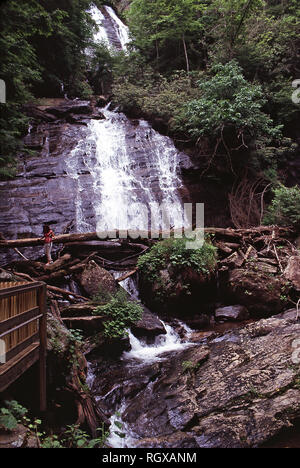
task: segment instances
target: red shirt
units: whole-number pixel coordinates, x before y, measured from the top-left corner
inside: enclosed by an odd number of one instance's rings
[[[44,234],[44,241],[46,244],[51,243],[54,236],[54,234],[52,230],[51,229],[48,233]]]

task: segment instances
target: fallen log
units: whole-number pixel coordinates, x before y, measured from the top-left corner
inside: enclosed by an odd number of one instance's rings
[[[66,244],[71,244],[74,246],[82,246],[81,242],[87,242],[96,241],[98,246],[105,248],[115,247],[116,248],[121,246],[121,244],[111,240],[99,239],[97,232],[88,232],[90,233],[64,234],[55,236],[52,243],[57,244],[61,243]],[[23,247],[43,245],[44,243],[43,238],[23,238],[25,239],[7,240],[0,240],[0,248],[8,248]],[[206,228],[204,232],[211,233],[220,234],[231,237],[240,237],[243,236],[232,229],[214,228]],[[142,234],[136,238],[151,238],[155,239],[166,236],[170,233],[171,235],[175,232],[180,232],[180,229],[172,230],[168,231],[151,231],[145,232],[145,237],[142,237]],[[119,231],[116,229],[116,239],[118,239]],[[124,240],[124,237],[119,240]],[[109,238],[107,234],[107,239]]]
[[[138,270],[137,268],[133,270],[120,277],[116,279],[116,282],[120,283],[121,282],[135,274]]]
[[[92,233],[66,234],[58,235],[54,237],[53,242],[54,244],[76,242],[94,240],[100,240],[96,232],[90,232]],[[23,238],[25,239],[7,240],[0,240],[0,248],[8,248],[23,247],[43,245],[44,243],[43,238]]]
[[[47,289],[51,291],[59,293],[65,296],[71,296],[87,301],[89,301],[89,299],[77,294],[78,293],[73,293],[72,291],[68,291],[54,286],[47,285]]]
[[[45,270],[51,272],[52,272],[55,270],[61,269],[60,268],[61,266],[67,263],[71,260],[71,256],[70,254],[66,254],[64,255],[52,263],[48,265],[45,265]]]

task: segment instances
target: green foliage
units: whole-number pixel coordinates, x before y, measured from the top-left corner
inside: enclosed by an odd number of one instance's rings
[[[16,428],[19,423],[24,422],[25,415],[28,413],[27,409],[25,408],[16,401],[12,400],[10,401],[5,401],[5,407],[0,408],[0,427],[3,427],[5,430],[10,431]]]
[[[97,307],[94,312],[95,315],[102,315],[108,318],[104,323],[104,335],[109,338],[121,338],[127,335],[126,329],[130,327],[130,325],[140,320],[143,313],[143,308],[136,302],[128,300],[127,292],[120,290],[115,295],[106,305]]]
[[[225,130],[233,129],[236,137],[242,145],[242,138],[249,138],[257,137],[261,135],[267,135],[271,137],[275,137],[280,135],[280,127],[275,127],[271,119],[261,110],[266,101],[265,101],[262,90],[260,86],[248,83],[242,74],[242,70],[235,60],[224,65],[220,64],[213,66],[211,70],[213,77],[207,78],[203,81],[199,81],[199,86],[202,96],[200,99],[194,100],[187,103],[177,120],[180,127],[184,126],[192,137],[196,139],[205,135],[210,137],[214,136],[214,139],[223,139]]]
[[[173,239],[171,238],[158,242],[152,247],[150,251],[140,257],[138,263],[139,272],[149,281],[153,283],[159,279],[159,271],[164,269],[169,265],[175,272],[179,272],[187,268],[192,268],[195,272],[209,276],[216,266],[216,254],[217,250],[207,239],[201,248],[195,250],[186,248],[186,239]]]
[[[187,41],[201,34],[203,26],[201,20],[201,13],[206,7],[205,2],[196,2],[193,0],[154,0],[150,2],[146,2],[142,0],[133,0],[128,16],[129,23],[134,39],[134,45],[145,53],[154,56],[158,61],[163,53],[163,59],[168,61],[171,66],[171,57],[179,63],[184,63],[188,72],[190,67],[187,47]],[[170,53],[170,49],[177,50],[180,46],[181,54],[174,57],[174,53]]]
[[[103,448],[107,439],[109,435],[109,432],[105,431],[104,425],[96,430],[100,432],[100,436],[94,439],[91,439],[88,434],[84,431],[77,425],[69,425],[65,431],[63,435],[63,446],[67,448]]]
[[[300,223],[300,190],[297,186],[289,188],[282,185],[274,190],[274,198],[266,213],[264,220],[264,224],[287,226],[294,226],[299,227]]]
[[[171,130],[175,129],[174,123],[174,119],[186,102],[198,96],[199,92],[196,82],[202,74],[195,72],[188,75],[183,71],[178,71],[173,73],[170,77],[166,77],[160,74],[155,74],[151,69],[146,67],[142,60],[140,61],[135,53],[136,65],[140,71],[138,72],[139,79],[137,80],[136,66],[134,71],[134,75],[128,74],[121,76],[119,71],[115,66],[115,79],[113,87],[114,98],[123,109],[128,111],[132,110],[138,110],[149,118],[161,117],[169,125]],[[125,58],[126,62],[129,57]]]

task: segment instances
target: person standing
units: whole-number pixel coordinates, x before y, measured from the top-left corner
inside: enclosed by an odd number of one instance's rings
[[[49,225],[44,225],[43,228],[43,233],[44,235],[42,239],[44,240],[44,248],[47,259],[47,264],[45,265],[49,265],[51,263],[53,263],[51,255],[52,248],[54,236],[54,232],[50,229]]]

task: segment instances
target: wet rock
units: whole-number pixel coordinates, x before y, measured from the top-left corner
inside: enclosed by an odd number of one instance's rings
[[[102,107],[106,106],[108,103],[108,97],[101,95],[102,96],[97,96],[96,106],[101,108]]]
[[[202,330],[202,329],[207,327],[210,323],[210,317],[207,315],[202,314],[198,314],[191,317],[187,317],[184,319],[186,324],[191,328],[195,330]]]
[[[216,321],[217,320],[240,321],[247,320],[249,317],[249,313],[246,307],[240,305],[237,305],[233,306],[229,306],[216,309],[215,314]]]
[[[245,306],[251,314],[269,315],[283,311],[287,304],[285,297],[287,285],[285,280],[279,276],[272,276],[264,271],[256,271],[249,269],[235,269],[230,273],[227,288],[228,299]]]
[[[300,291],[300,256],[293,256],[289,258],[287,267],[286,268],[284,272],[284,275],[287,280],[291,281],[294,287],[297,291]]]
[[[16,428],[11,431],[0,431],[0,448],[22,448],[26,446],[26,442],[28,430],[25,426],[19,424]]]
[[[166,334],[166,330],[164,326],[157,316],[151,313],[148,309],[144,308],[144,312],[141,320],[132,326],[131,325],[131,330],[134,335],[139,338],[144,337],[142,338],[153,339],[157,336],[162,334]]]
[[[295,321],[296,309],[285,314],[260,321],[229,333],[217,339],[210,340],[206,346],[197,346],[184,351],[162,363],[157,377],[153,384],[147,386],[127,404],[123,419],[140,438],[139,447],[164,448],[168,447],[233,448],[257,447],[290,425],[300,414],[299,367],[293,364],[293,344],[300,331],[300,323]]]
[[[80,279],[80,283],[86,294],[91,297],[98,294],[100,290],[111,293],[114,293],[116,290],[116,286],[114,277],[107,271],[99,266],[93,261],[90,261],[82,273]]]
[[[183,270],[179,271],[171,267],[171,264],[164,269],[157,272],[158,280],[151,281],[145,276],[139,275],[140,294],[143,301],[149,308],[159,314],[163,314],[175,316],[179,318],[182,316],[189,326],[189,322],[187,316],[191,315],[191,313],[196,314],[199,309],[199,304],[203,305],[209,302],[212,296],[215,292],[216,286],[213,280],[213,272],[205,274],[200,273],[189,267],[184,268]],[[202,322],[197,326],[203,328],[203,323],[206,319],[202,316],[197,316],[195,322]]]
[[[92,107],[90,106],[88,102],[84,101],[71,101],[68,103],[64,103],[63,105],[52,107],[48,107],[47,109],[47,113],[53,115],[57,117],[64,117],[69,114],[91,114],[93,111]]]
[[[88,317],[65,317],[62,319],[64,324],[70,329],[78,329],[83,331],[85,336],[89,336],[93,334],[98,331],[103,330],[103,317],[95,316],[92,316]]]
[[[93,313],[96,307],[97,306],[89,304],[85,302],[83,303],[75,304],[71,304],[64,308],[61,312],[61,317],[78,317],[85,316],[83,315],[89,316],[93,315]]]
[[[209,339],[215,336],[217,334],[213,331],[204,331],[200,332],[193,332],[189,338],[190,343],[191,342],[195,342],[196,343],[205,340]]]

